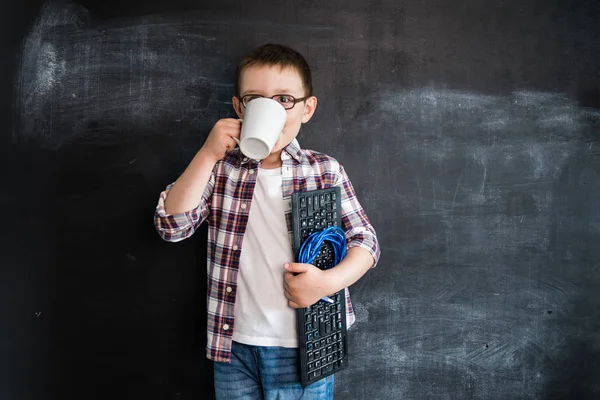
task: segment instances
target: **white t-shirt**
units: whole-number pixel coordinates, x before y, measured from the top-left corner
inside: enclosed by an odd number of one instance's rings
[[[284,201],[282,195],[282,179],[281,168],[271,169],[259,169],[246,230],[243,241],[238,276],[238,286],[234,312],[235,328],[232,337],[234,341],[250,345],[265,346],[297,347],[296,310],[288,306],[283,287],[284,263],[293,261],[293,252],[284,214],[291,208],[290,201]]]

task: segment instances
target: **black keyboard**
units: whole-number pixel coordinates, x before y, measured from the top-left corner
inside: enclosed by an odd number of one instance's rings
[[[315,304],[297,311],[300,368],[301,384],[306,386],[347,367],[347,337],[345,292],[342,290],[329,296],[333,303],[321,300]],[[310,234],[332,226],[341,227],[341,199],[339,186],[315,191],[293,193],[292,199],[293,233],[295,258],[299,261],[298,252],[302,243]],[[333,248],[330,243],[326,242],[321,246],[318,257],[312,263],[320,269],[327,269],[334,265]]]

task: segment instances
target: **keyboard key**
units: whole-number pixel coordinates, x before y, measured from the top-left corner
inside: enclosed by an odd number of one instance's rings
[[[331,364],[324,366],[321,370],[321,374],[324,375],[330,373],[332,370],[333,372],[333,364]]]

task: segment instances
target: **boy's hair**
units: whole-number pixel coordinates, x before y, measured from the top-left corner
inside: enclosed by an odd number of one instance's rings
[[[286,46],[278,44],[265,44],[248,53],[238,65],[236,73],[236,80],[235,85],[236,96],[240,96],[240,81],[242,72],[249,67],[258,66],[278,66],[282,68],[294,68],[300,75],[305,91],[305,96],[312,96],[312,81],[310,68],[307,62],[303,56],[295,50]]]

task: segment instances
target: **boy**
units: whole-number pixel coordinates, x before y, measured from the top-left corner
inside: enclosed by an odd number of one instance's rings
[[[242,119],[248,102],[258,97],[272,97],[286,109],[288,118],[281,134],[271,153],[262,161],[250,160],[241,154],[233,138],[240,138],[241,122],[237,119],[227,118],[217,121],[202,147],[182,175],[161,194],[155,216],[155,225],[163,239],[174,242],[190,237],[201,222],[208,221],[207,357],[213,361],[216,399],[333,399],[333,375],[304,388],[300,384],[295,308],[306,307],[352,284],[377,263],[380,252],[375,232],[355,195],[354,190],[342,166],[333,158],[318,152],[301,149],[296,139],[302,123],[308,122],[316,109],[317,99],[312,93],[310,68],[302,56],[288,47],[268,44],[258,48],[246,56],[239,65],[236,76],[236,95],[232,100],[236,114]],[[291,193],[330,187],[342,187],[342,227],[346,234],[348,250],[345,258],[333,268],[323,271],[311,265],[292,262]],[[348,327],[354,322],[354,313],[346,290]]]

